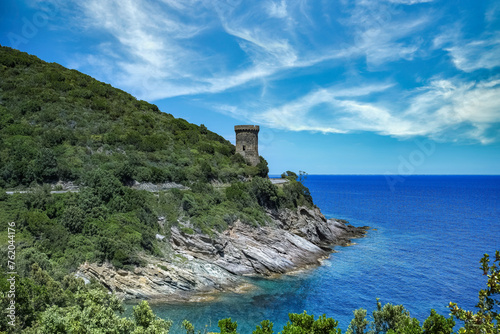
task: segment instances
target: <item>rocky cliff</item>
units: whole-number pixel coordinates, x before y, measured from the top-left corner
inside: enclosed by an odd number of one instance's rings
[[[177,227],[172,227],[170,242],[176,255],[168,259],[149,259],[147,267],[137,268],[132,272],[117,270],[108,265],[85,264],[80,267],[78,275],[87,278],[95,278],[111,290],[127,298],[199,299],[201,294],[240,288],[248,285],[242,276],[281,274],[318,264],[332,252],[332,245],[349,245],[350,239],[365,236],[367,227],[355,227],[338,220],[332,219],[327,220],[317,208],[299,207],[296,211],[286,210],[268,213],[273,222],[267,226],[255,227],[238,221],[225,231],[208,235],[199,233],[187,234]]]

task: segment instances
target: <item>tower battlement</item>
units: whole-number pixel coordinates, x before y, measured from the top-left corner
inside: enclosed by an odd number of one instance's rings
[[[259,126],[257,125],[236,125],[234,128],[236,133],[238,133],[240,131],[254,131],[259,132]]]
[[[248,163],[255,167],[260,161],[258,150],[258,139],[259,125],[236,125],[234,128],[236,135],[236,152],[242,155]]]

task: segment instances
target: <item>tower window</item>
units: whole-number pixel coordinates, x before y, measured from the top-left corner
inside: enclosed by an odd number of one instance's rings
[[[242,147],[243,152],[244,151],[246,150],[246,146],[244,144]]]

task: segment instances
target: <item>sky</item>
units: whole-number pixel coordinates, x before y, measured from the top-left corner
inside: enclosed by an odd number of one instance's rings
[[[260,124],[259,152],[268,161],[271,174],[301,170],[311,174],[395,174],[401,177],[416,174],[500,174],[500,2],[491,0],[289,0],[244,1],[240,0],[50,0],[5,0],[0,3],[0,43],[82,72],[157,105],[161,110],[196,124],[202,124],[235,143],[234,124]]]

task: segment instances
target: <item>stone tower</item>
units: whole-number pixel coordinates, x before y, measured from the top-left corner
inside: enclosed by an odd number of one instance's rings
[[[238,125],[234,127],[236,134],[236,152],[242,155],[248,163],[249,163],[253,166],[255,166],[260,162],[258,150],[258,139],[259,125]]]

